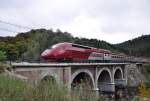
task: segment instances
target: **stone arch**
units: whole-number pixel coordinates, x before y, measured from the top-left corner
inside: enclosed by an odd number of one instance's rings
[[[122,67],[116,67],[114,71],[114,79],[123,79],[123,72],[121,68]]]
[[[43,72],[40,74],[39,81],[46,80],[52,80],[56,82],[58,82],[59,81],[57,76],[54,72],[46,71],[47,72]]]
[[[110,79],[110,83],[112,80],[111,73],[110,69],[109,69],[105,67],[101,69],[100,69],[97,75],[96,81],[98,81],[99,77],[103,71],[107,71],[109,75]]]
[[[112,81],[113,80],[111,76],[111,72],[110,69],[109,69],[105,67],[101,69],[100,68],[100,72],[99,70],[96,80],[97,82],[97,86],[99,90],[104,91],[108,91],[111,89],[108,89],[112,86],[110,85]]]
[[[87,81],[89,85],[90,82],[90,87],[93,88],[94,88],[94,78],[92,74],[89,70],[85,69],[80,69],[76,71],[72,74],[71,79],[71,87],[77,86],[76,83],[82,83],[81,81],[82,79],[84,83],[84,80],[86,83]]]
[[[56,81],[54,77],[50,75],[48,75],[44,77],[41,79],[41,83],[43,81],[50,81],[52,83],[56,83]]]

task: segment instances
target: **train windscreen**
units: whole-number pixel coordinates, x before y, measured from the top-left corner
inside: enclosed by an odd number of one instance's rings
[[[73,47],[82,48],[87,49],[91,49],[91,47],[80,45],[76,44],[72,44]]]

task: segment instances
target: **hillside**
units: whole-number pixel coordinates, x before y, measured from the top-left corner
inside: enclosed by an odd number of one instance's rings
[[[115,47],[123,51],[127,54],[133,55],[136,56],[150,57],[150,35],[143,35],[143,36],[136,38],[132,40],[131,40],[118,44],[114,45],[117,46]]]
[[[16,60],[21,61],[31,61],[29,62],[36,61],[41,61],[40,55],[42,51],[43,51],[50,46],[56,43],[61,42],[71,42],[84,45],[90,46],[98,48],[108,49],[112,51],[118,52],[119,50],[114,46],[104,41],[99,40],[95,39],[90,39],[74,37],[69,33],[67,32],[62,32],[59,30],[58,30],[55,32],[51,30],[41,29],[35,29],[37,30],[32,30],[26,33],[21,33],[19,34],[15,37],[0,37],[0,51],[2,51],[6,52],[7,58],[7,60],[11,60],[16,61]]]

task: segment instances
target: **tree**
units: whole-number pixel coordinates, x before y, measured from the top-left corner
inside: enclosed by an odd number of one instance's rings
[[[0,62],[2,62],[6,60],[6,53],[2,51],[0,51]]]
[[[6,46],[6,50],[7,60],[12,61],[14,61],[18,59],[18,55],[19,53],[16,46],[13,44],[9,44]]]
[[[16,51],[18,52],[18,57],[17,55],[18,59],[21,59],[22,54],[26,51],[27,51],[27,46],[25,42],[21,41],[17,41],[15,44],[16,49],[17,47]]]

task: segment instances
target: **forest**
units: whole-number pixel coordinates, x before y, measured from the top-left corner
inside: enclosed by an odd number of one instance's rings
[[[144,57],[150,57],[150,43],[149,45],[150,41],[150,35],[143,35],[141,36],[131,40],[129,40],[125,42],[118,44],[115,45],[117,48],[122,50],[127,54],[139,57],[141,56]]]
[[[102,40],[94,39],[81,38],[77,37],[73,37],[70,33],[66,32],[62,32],[62,31],[58,29],[57,31],[42,29],[37,29],[24,33],[20,33],[18,34],[14,37],[0,37],[0,53],[1,55],[0,60],[15,61],[24,61],[33,62],[42,61],[40,57],[40,54],[47,48],[56,43],[63,42],[70,42],[89,46],[99,48],[111,50],[113,52],[120,53],[122,52],[128,55],[138,56],[145,57],[149,57],[150,55],[150,35],[144,35],[140,37],[118,44],[111,44]]]

